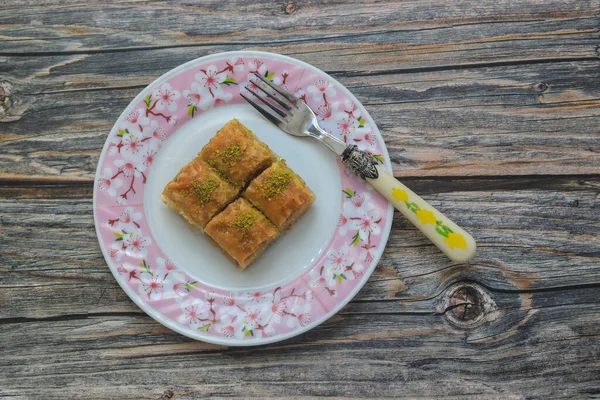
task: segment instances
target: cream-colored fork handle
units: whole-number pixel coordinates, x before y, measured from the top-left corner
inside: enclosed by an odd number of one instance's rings
[[[468,262],[476,253],[476,243],[472,236],[397,180],[382,167],[376,166],[379,175],[376,179],[367,178],[367,181],[405,216],[445,254],[452,260],[458,262]]]

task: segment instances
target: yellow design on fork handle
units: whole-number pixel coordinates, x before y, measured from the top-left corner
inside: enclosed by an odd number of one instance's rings
[[[472,259],[476,251],[476,243],[471,235],[441,213],[396,179],[380,165],[375,166],[378,173],[377,178],[367,178],[367,181],[424,234],[445,254],[455,262],[466,262]]]
[[[408,196],[406,192],[406,191],[403,190],[398,188],[394,188],[392,191],[392,197],[397,201],[402,201],[406,202],[408,200]]]
[[[456,247],[463,249],[467,249],[467,244],[463,236],[462,235],[457,233],[452,232],[447,235],[449,236],[444,239],[444,240],[449,246],[452,250]]]
[[[467,249],[467,243],[462,235],[454,232],[440,220],[437,220],[434,212],[425,209],[421,209],[419,205],[414,202],[408,202],[408,193],[404,190],[399,188],[392,188],[392,197],[398,202],[403,201],[408,209],[413,212],[420,221],[422,225],[431,224],[436,224],[436,232],[444,237],[444,242],[452,249],[456,248]]]
[[[432,211],[428,210],[420,209],[420,210],[416,212],[416,215],[423,225],[425,225],[428,223],[432,224],[436,224],[436,219],[435,215]]]

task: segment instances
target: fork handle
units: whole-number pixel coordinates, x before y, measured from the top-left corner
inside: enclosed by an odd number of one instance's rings
[[[452,260],[458,262],[468,262],[476,253],[476,243],[472,236],[396,179],[381,166],[375,165],[378,173],[376,178],[366,178],[369,183],[426,236],[445,254]]]

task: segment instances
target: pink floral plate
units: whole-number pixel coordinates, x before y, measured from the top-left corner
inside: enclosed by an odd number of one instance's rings
[[[334,155],[317,141],[289,136],[280,131],[244,102],[239,94],[255,71],[286,87],[309,105],[317,114],[324,129],[370,153],[390,169],[388,154],[377,127],[359,101],[341,84],[317,68],[289,57],[265,52],[239,51],[212,55],[193,60],[170,71],[145,88],[130,104],[115,123],[104,146],[97,169],[94,196],[95,226],[103,254],[115,278],[131,299],[149,315],[167,327],[194,339],[232,346],[258,345],[287,339],[313,328],[333,315],[352,299],[370,276],[382,254],[391,228],[393,208],[364,181],[350,174]],[[296,171],[316,194],[317,200],[309,211],[288,234],[281,238],[246,271],[240,272],[203,236],[190,230],[183,219],[168,209],[159,198],[162,189],[197,153],[223,124],[235,117],[251,129]]]

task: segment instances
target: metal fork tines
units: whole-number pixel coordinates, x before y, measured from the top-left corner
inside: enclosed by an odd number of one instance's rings
[[[285,122],[289,122],[289,119],[293,114],[294,109],[297,109],[303,105],[301,101],[281,87],[273,83],[259,74],[253,73],[257,78],[274,91],[273,93],[263,87],[263,85],[255,81],[250,81],[260,92],[264,93],[265,97],[260,95],[250,87],[246,85],[245,89],[263,104],[273,111],[273,114],[257,103],[241,93],[240,94],[243,98],[266,118],[271,122],[281,128],[281,124]],[[273,102],[280,106],[278,107]],[[279,95],[282,99],[278,98]]]

